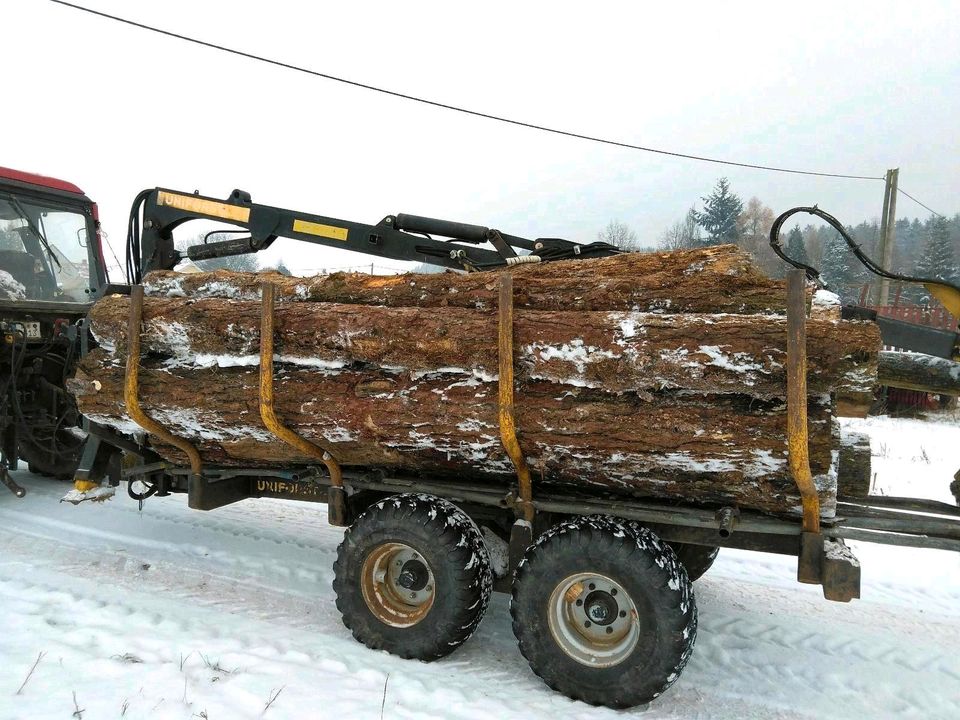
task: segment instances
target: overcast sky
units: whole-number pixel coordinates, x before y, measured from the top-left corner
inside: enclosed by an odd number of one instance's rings
[[[887,167],[900,167],[900,185],[941,213],[960,211],[960,2],[805,2],[793,10],[786,3],[414,2],[399,3],[76,0],[81,4],[153,25],[351,79],[482,111],[642,145],[745,162],[831,172],[882,176]],[[630,224],[649,245],[725,174],[744,200],[755,194],[776,211],[815,202],[847,223],[880,216],[883,183],[795,176],[713,165],[604,146],[468,117],[250,61],[77,12],[42,0],[2,4],[0,63],[5,69],[0,164],[72,180],[100,203],[103,225],[120,254],[130,205],[139,189],[160,186],[223,197],[238,186],[259,202],[374,224],[386,214],[406,212],[494,226],[513,234],[590,241],[611,218]],[[369,259],[340,252],[306,254],[293,243],[269,251],[299,268],[369,263]],[[929,213],[900,196],[897,215],[926,218]]]

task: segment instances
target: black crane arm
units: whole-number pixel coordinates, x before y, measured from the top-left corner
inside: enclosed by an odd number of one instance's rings
[[[181,259],[202,260],[255,252],[267,249],[279,236],[394,260],[411,261],[470,271],[572,257],[597,257],[619,253],[618,249],[605,243],[583,245],[552,238],[533,240],[505,234],[487,227],[405,214],[389,215],[372,225],[253,203],[249,193],[236,189],[224,200],[156,187],[138,194],[131,212],[127,243],[127,273],[129,283],[139,283],[146,272],[173,268]],[[245,237],[195,245],[182,252],[174,248],[173,231],[184,222],[198,219],[216,220],[235,226]],[[518,256],[517,249],[529,251],[530,255]],[[433,234],[451,239],[435,240]],[[488,242],[493,248],[476,246]]]

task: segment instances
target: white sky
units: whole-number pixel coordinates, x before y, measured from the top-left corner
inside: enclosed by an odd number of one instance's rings
[[[681,152],[812,170],[882,176],[887,167],[901,167],[900,185],[942,213],[960,211],[960,2],[805,2],[795,11],[780,3],[431,2],[397,3],[77,0],[90,7],[335,75],[521,120]],[[847,223],[880,216],[883,183],[803,177],[713,165],[597,145],[439,110],[265,65],[107,21],[39,0],[5,1],[1,10],[0,65],[6,69],[0,124],[0,164],[73,180],[100,204],[103,224],[120,255],[130,203],[141,188],[162,186],[224,198],[235,187],[249,191],[255,201],[373,224],[387,214],[406,212],[492,226],[513,234],[590,241],[611,218],[627,222],[650,244],[725,174],[744,200],[755,194],[776,211],[815,202]],[[370,263],[368,258],[286,244],[269,251],[295,267]],[[927,217],[927,212],[901,195],[897,215]]]

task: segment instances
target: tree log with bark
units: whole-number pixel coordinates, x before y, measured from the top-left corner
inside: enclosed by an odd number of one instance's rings
[[[879,353],[878,382],[882,385],[939,394],[955,396],[960,395],[960,363],[950,360],[922,354],[906,352],[883,351]]]
[[[546,310],[626,310],[679,313],[785,313],[785,282],[768,278],[754,266],[749,255],[732,244],[701,249],[654,253],[633,253],[604,258],[516,266],[513,270],[516,308]],[[498,286],[496,272],[460,274],[455,272],[379,276],[343,272],[306,278],[293,277],[272,273],[253,274],[223,271],[186,274],[160,270],[149,274],[144,282],[148,296],[215,297],[258,300],[260,283],[267,279],[276,285],[279,299],[402,307],[464,307],[481,310],[497,308]]]
[[[584,491],[594,489],[699,502],[732,503],[774,512],[790,512],[800,504],[786,465],[785,414],[782,401],[762,402],[744,395],[702,396],[662,393],[649,400],[631,392],[620,395],[544,381],[530,381],[517,385],[516,412],[521,442],[535,479]],[[412,379],[409,373],[344,369],[330,370],[286,365],[278,369],[274,393],[285,424],[324,447],[346,466],[381,466],[410,473],[507,483],[515,473],[501,445],[498,426],[497,383],[461,373],[438,373]],[[207,463],[248,466],[303,464],[310,461],[272,436],[261,424],[258,409],[258,367],[243,366],[220,368],[165,367],[162,360],[146,360],[140,372],[140,401],[146,412],[175,433],[194,441]],[[124,369],[100,349],[81,362],[83,375],[73,385],[85,416],[128,432],[137,432],[122,404]],[[832,509],[836,489],[831,474],[833,441],[829,405],[810,402],[811,469],[822,484],[824,510]],[[183,465],[186,458],[175,448],[159,445],[154,448],[162,455]]]
[[[766,278],[734,247],[514,267],[514,356],[518,434],[536,484],[713,504],[734,504],[781,514],[799,512],[799,497],[786,465],[784,283]],[[275,326],[276,408],[284,423],[323,446],[344,466],[380,467],[403,474],[484,480],[507,487],[516,476],[500,442],[498,420],[497,275],[482,273],[375,277],[343,274],[314,278],[228,273],[148,275],[142,327],[141,401],[145,410],[172,431],[195,442],[206,463],[248,467],[304,464],[309,461],[272,436],[260,422],[258,404],[260,283],[267,279],[278,286]],[[879,335],[874,325],[819,317],[808,322],[810,456],[825,515],[835,508],[838,435],[832,419],[836,391],[869,393],[875,381]],[[122,402],[129,299],[115,295],[97,302],[91,313],[92,331],[103,347],[85,358],[73,387],[83,412],[96,421],[136,433]],[[155,451],[179,464],[185,459],[176,448],[153,444]]]
[[[601,389],[613,393],[675,389],[704,393],[743,393],[766,399],[785,395],[786,318],[757,315],[698,314],[678,315],[628,312],[517,311],[514,317],[515,360],[519,378]],[[450,307],[438,313],[417,308],[288,302],[278,305],[275,315],[275,352],[284,361],[301,364],[314,363],[330,368],[363,365],[420,373],[446,368],[492,377],[498,372],[497,314]],[[143,316],[143,351],[167,357],[174,363],[213,364],[258,355],[261,308],[258,302],[207,298],[146,298]],[[828,393],[839,386],[872,389],[879,336],[875,324],[813,320],[808,323],[808,386],[811,393]],[[90,315],[92,329],[100,344],[124,352],[129,298],[114,295],[97,302]]]

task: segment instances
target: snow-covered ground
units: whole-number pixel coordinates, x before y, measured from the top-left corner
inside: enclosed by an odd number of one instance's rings
[[[863,599],[844,606],[823,601],[819,588],[795,584],[795,559],[724,550],[712,571],[696,585],[701,626],[693,658],[678,683],[654,705],[621,713],[573,702],[549,690],[532,674],[516,648],[509,621],[507,596],[496,595],[478,633],[450,658],[431,664],[403,660],[359,646],[339,620],[331,590],[333,560],[342,531],[327,525],[322,507],[281,501],[246,501],[208,514],[187,510],[183,496],[149,500],[141,511],[125,494],[103,504],[58,504],[66,486],[20,472],[14,477],[29,490],[23,501],[0,491],[0,719],[73,718],[298,718],[599,718],[625,714],[656,718],[960,718],[960,554],[855,544],[863,566]],[[851,423],[871,434],[878,485],[885,492],[951,500],[946,486],[960,464],[960,423],[955,417],[932,422],[873,418]]]

